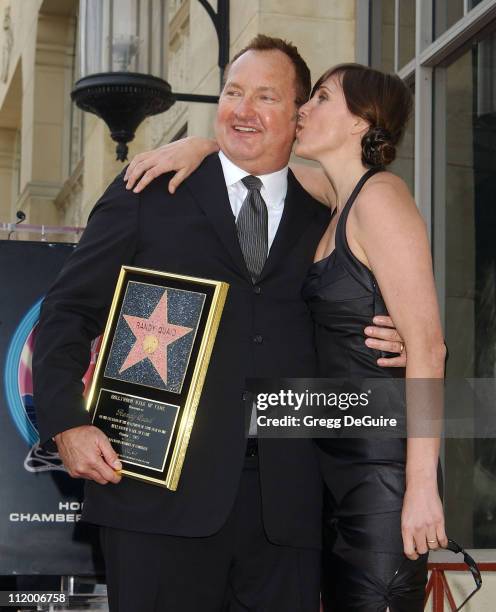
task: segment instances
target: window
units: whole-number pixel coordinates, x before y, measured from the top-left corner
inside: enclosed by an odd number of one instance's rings
[[[496,372],[496,256],[493,233],[496,226],[496,210],[493,203],[496,186],[496,82],[494,70],[496,39],[493,35],[477,43],[447,67],[437,67],[435,74],[437,102],[444,107],[444,121],[436,126],[437,134],[434,181],[444,181],[437,192],[445,196],[435,203],[435,215],[440,239],[434,243],[434,254],[445,261],[445,332],[450,354],[447,376],[451,378],[493,378]],[[496,547],[496,441],[492,439],[446,440],[445,449],[446,514],[448,531],[459,534],[465,545],[477,548]]]
[[[394,0],[377,0],[371,3],[370,8],[371,27],[373,34],[370,38],[371,40],[371,65],[376,68],[389,72],[394,71],[395,36],[395,4]]]
[[[371,65],[387,72],[394,72],[412,60],[415,55],[415,30],[416,8],[414,0],[376,0],[370,4],[370,16],[373,35],[371,39]]]
[[[415,112],[391,169],[404,178],[412,189],[431,231],[435,275],[450,356],[447,371],[448,378],[496,378],[496,253],[493,236],[496,228],[496,208],[493,201],[496,190],[496,25],[496,0],[404,0],[369,0],[367,11],[361,13],[369,26],[369,64],[380,69],[399,72],[415,90]],[[445,511],[448,533],[470,548],[496,548],[496,439],[449,439],[443,441],[442,456],[445,480]],[[420,27],[421,52],[415,49],[416,26]]]
[[[415,54],[415,30],[416,8],[415,2],[411,0],[398,0],[396,9],[398,13],[396,21],[398,22],[398,48],[396,65],[397,69],[401,68],[414,58]]]
[[[413,112],[406,127],[404,136],[397,149],[397,155],[395,161],[390,165],[390,170],[403,178],[406,182],[412,194],[414,193],[414,155],[415,133],[415,117]],[[414,88],[411,94],[415,95]]]
[[[464,11],[464,0],[434,0],[434,35],[436,39],[438,37],[460,19],[463,17]]]

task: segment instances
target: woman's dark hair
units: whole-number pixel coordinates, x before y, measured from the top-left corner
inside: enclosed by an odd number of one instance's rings
[[[391,163],[396,157],[396,148],[402,137],[412,110],[412,96],[408,87],[398,76],[382,72],[363,65],[352,63],[338,65],[328,70],[319,78],[312,91],[312,96],[328,78],[337,74],[340,78],[344,95],[349,111],[354,115],[366,121],[370,127],[362,138],[362,161],[367,167],[385,166]]]

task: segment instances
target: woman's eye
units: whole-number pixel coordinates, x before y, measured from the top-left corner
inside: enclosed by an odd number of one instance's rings
[[[327,96],[323,94],[319,94],[318,97],[318,101],[321,102],[327,100]]]

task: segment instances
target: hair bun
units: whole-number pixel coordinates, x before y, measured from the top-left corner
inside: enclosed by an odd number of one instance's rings
[[[396,149],[390,132],[386,129],[380,126],[370,127],[363,137],[361,142],[362,146],[362,160],[365,165],[372,167],[381,166],[385,166],[391,163],[396,158]]]

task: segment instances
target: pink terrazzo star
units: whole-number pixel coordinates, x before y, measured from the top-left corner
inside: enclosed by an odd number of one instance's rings
[[[123,316],[134,335],[136,340],[119,372],[121,373],[134,365],[147,358],[150,360],[164,383],[167,384],[167,346],[192,331],[193,328],[170,324],[168,320],[167,292],[166,290],[149,318],[145,318],[128,315]]]

